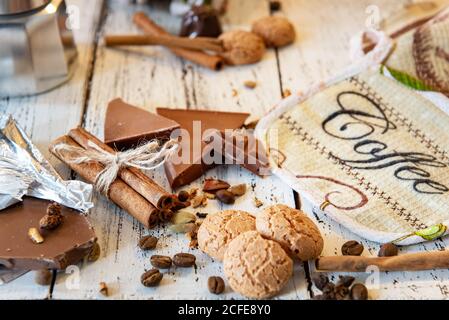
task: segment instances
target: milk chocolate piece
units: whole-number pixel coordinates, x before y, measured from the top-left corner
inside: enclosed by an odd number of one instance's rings
[[[47,207],[51,202],[39,199],[26,197],[23,202],[8,208],[0,212],[0,266],[7,269],[20,270],[63,269],[80,261],[89,253],[96,241],[96,237],[93,229],[85,216],[74,210],[63,207],[62,212],[63,218],[63,222],[57,229],[50,231],[40,230],[45,242],[39,244],[34,244],[29,238],[27,233],[30,228],[39,228],[39,221],[46,213]]]
[[[216,37],[220,36],[222,32],[222,28],[216,10],[211,7],[212,6],[203,5],[201,6],[194,6],[183,16],[180,34],[180,36],[185,37]]]
[[[109,103],[106,115],[104,134],[105,143],[114,148],[121,150],[132,148],[140,144],[153,139],[168,139],[172,131],[180,127],[173,121],[128,104],[120,99],[115,99]]]
[[[203,162],[203,157],[212,151],[207,146],[207,144],[201,139],[206,130],[216,130],[222,134],[226,129],[233,130],[241,128],[244,124],[245,120],[250,116],[246,113],[235,113],[212,111],[158,108],[157,113],[165,117],[173,120],[180,124],[181,128],[186,130],[190,135],[190,159],[189,163],[176,164],[169,158],[165,163],[165,167],[166,175],[172,187],[175,188],[188,184],[202,176],[206,171],[215,166],[215,164],[207,164]],[[199,121],[201,125],[199,132],[194,132],[194,121]],[[197,155],[194,149],[195,144],[201,144],[201,153]],[[198,137],[202,141],[194,141],[195,135],[201,135]],[[182,155],[182,147],[179,154]]]

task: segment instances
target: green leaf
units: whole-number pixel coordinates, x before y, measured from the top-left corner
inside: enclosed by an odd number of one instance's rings
[[[442,224],[437,224],[439,225],[432,226],[428,228],[415,232],[416,235],[421,237],[426,240],[430,241],[440,237],[446,233],[447,228],[446,226]]]
[[[386,66],[382,66],[381,70],[381,74],[385,75],[384,72],[384,67],[390,73],[392,77],[401,83],[408,87],[416,90],[425,91],[436,91],[436,90],[422,81],[409,75],[408,74],[403,72]]]

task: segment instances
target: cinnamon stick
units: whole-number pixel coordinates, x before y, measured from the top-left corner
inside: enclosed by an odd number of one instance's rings
[[[140,222],[147,228],[152,228],[157,224],[159,217],[159,210],[129,186],[122,180],[118,178],[110,185],[108,197],[118,206],[126,211]],[[104,168],[101,164],[93,162],[77,164],[69,162],[74,158],[75,155],[68,151],[55,152],[54,147],[60,144],[67,144],[67,145],[80,148],[81,146],[68,136],[63,136],[52,143],[49,148],[50,152],[67,165],[84,179],[90,183],[94,183],[97,176]]]
[[[223,58],[217,55],[210,55],[206,53],[199,51],[192,50],[180,48],[170,48],[171,52],[180,57],[195,63],[211,69],[216,71],[221,70],[224,65],[224,61]],[[134,15],[133,19],[134,23],[148,35],[169,35],[169,33],[162,28],[151,20],[144,12],[139,12]]]
[[[368,267],[373,266],[378,267],[380,271],[416,271],[438,269],[449,269],[449,251],[444,251],[424,252],[420,253],[404,254],[399,256],[387,257],[372,257],[350,256],[344,256],[322,257],[315,261],[317,270],[329,272],[366,272]]]
[[[141,171],[139,169],[130,167],[130,168],[121,169],[119,173],[119,177],[133,189],[152,204],[154,206],[160,209],[168,209],[172,204],[173,196],[170,194],[153,180],[146,175]],[[100,140],[88,132],[84,129],[79,127],[70,131],[68,135],[84,149],[89,149],[89,141],[93,143],[103,150],[112,154],[117,153],[114,149],[100,141]]]
[[[161,45],[169,47],[176,47],[195,50],[207,50],[217,52],[222,52],[224,51],[221,40],[213,38],[197,37],[199,38],[187,38],[172,36],[161,34],[149,35],[109,35],[104,37],[105,45],[110,47],[117,46],[132,46]]]

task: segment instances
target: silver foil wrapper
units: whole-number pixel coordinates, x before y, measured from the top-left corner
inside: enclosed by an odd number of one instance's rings
[[[93,190],[93,186],[79,181],[64,181],[50,164],[33,144],[31,140],[10,116],[1,116],[0,122],[0,211],[20,201],[25,196],[29,196],[54,201],[63,205],[86,213],[94,205],[91,201]]]

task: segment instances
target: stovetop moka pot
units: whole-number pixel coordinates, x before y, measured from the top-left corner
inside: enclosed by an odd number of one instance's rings
[[[77,52],[72,32],[69,27],[66,5],[64,0],[0,0],[0,97],[13,97],[30,95],[44,92],[54,88],[67,81],[73,73],[76,63]]]

